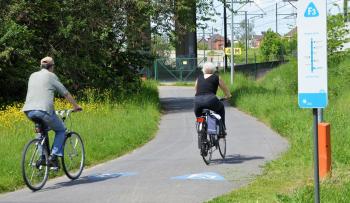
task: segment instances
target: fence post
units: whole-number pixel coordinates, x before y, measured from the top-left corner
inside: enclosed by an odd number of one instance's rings
[[[158,69],[157,66],[157,59],[155,59],[154,62],[154,79],[157,80]]]
[[[254,54],[255,68],[255,81],[257,78],[257,66],[256,57],[256,53],[254,50]]]

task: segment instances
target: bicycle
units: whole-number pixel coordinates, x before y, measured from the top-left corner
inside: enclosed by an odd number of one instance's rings
[[[226,137],[223,133],[223,124],[220,116],[213,111],[208,109],[202,109],[203,114],[201,117],[197,117],[196,121],[196,125],[198,136],[198,147],[200,150],[200,154],[202,157],[204,162],[209,165],[211,161],[213,152],[218,149],[220,154],[223,159],[225,159],[226,153]],[[208,122],[213,122],[214,119],[215,129],[208,129]],[[225,99],[220,99],[221,102]]]
[[[37,133],[37,137],[29,141],[25,146],[22,155],[22,160],[21,164],[22,168],[22,175],[25,183],[32,191],[36,191],[41,189],[45,184],[48,178],[49,174],[49,155],[50,149],[49,138],[48,133],[49,129],[44,129],[43,121],[39,119],[34,119],[35,127],[35,132]],[[78,133],[71,131],[67,129],[65,135],[63,146],[63,155],[61,158],[61,162],[63,170],[67,177],[72,180],[79,178],[83,170],[85,161],[85,154],[84,145],[80,135]],[[61,110],[55,112],[62,120],[64,122],[69,118],[73,110]]]

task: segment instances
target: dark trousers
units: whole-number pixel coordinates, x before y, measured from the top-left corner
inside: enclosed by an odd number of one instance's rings
[[[223,103],[214,95],[213,94],[209,94],[207,95],[203,95],[195,96],[194,103],[194,112],[196,116],[196,117],[200,117],[202,114],[202,110],[205,109],[209,109],[214,111],[220,115],[222,119],[223,125],[226,126],[225,123],[225,111]]]

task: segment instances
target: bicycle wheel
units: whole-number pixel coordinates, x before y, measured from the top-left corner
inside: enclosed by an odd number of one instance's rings
[[[223,138],[219,138],[218,142],[219,150],[221,156],[224,160],[226,153],[226,139],[224,136]]]
[[[22,164],[21,162],[22,170],[22,175],[25,183],[31,190],[36,191],[41,189],[45,184],[48,178],[49,171],[48,162],[48,154],[46,149],[41,144],[42,139],[33,139],[27,143],[23,151],[22,156]]]
[[[82,140],[79,134],[74,132],[69,132],[66,136],[64,143],[62,162],[63,169],[68,178],[74,180],[80,177],[84,167],[85,158],[85,154],[84,147]]]
[[[210,145],[210,140],[206,139],[203,139],[202,143],[201,144],[201,155],[203,159],[204,162],[208,165],[210,164],[212,157],[212,155],[213,151],[211,146]]]

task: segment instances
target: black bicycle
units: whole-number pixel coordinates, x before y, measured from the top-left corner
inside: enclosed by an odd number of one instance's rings
[[[50,146],[49,142],[48,129],[44,129],[43,121],[39,119],[34,119],[35,127],[35,131],[37,134],[37,138],[33,139],[26,144],[22,154],[22,175],[25,183],[31,190],[36,191],[41,189],[45,184],[48,178],[49,174],[49,158]],[[71,131],[70,132],[67,128],[66,132],[63,147],[63,155],[61,159],[61,162],[64,173],[72,180],[79,178],[82,172],[84,167],[85,157],[85,153],[83,141],[78,133]],[[55,113],[65,122],[67,118],[69,118],[73,110],[60,110]]]
[[[223,124],[220,116],[213,111],[208,109],[203,109],[203,114],[201,117],[197,117],[196,121],[196,125],[198,136],[198,146],[200,150],[200,154],[207,165],[209,165],[211,161],[213,152],[218,149],[221,156],[224,159],[226,155],[226,137],[223,133]],[[210,122],[215,125],[215,129],[208,129],[209,123]]]

